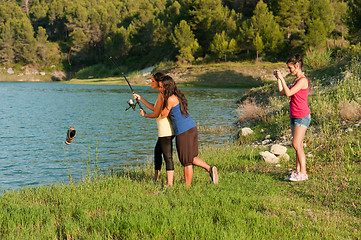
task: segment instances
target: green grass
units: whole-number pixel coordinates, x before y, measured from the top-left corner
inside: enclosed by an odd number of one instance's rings
[[[151,182],[153,171],[151,166],[134,172],[125,171],[112,176],[103,176],[93,181],[80,182],[76,184],[45,186],[34,188],[25,188],[19,191],[5,193],[0,199],[0,239],[7,239],[287,239],[296,237],[298,239],[356,239],[360,236],[361,216],[359,209],[361,202],[359,195],[355,193],[360,191],[360,163],[349,162],[352,173],[345,175],[344,164],[336,163],[320,166],[316,163],[310,165],[313,170],[309,181],[298,183],[290,183],[283,180],[291,163],[282,163],[280,167],[265,164],[257,157],[258,149],[234,145],[229,145],[222,147],[212,147],[203,149],[201,157],[207,162],[217,165],[221,183],[217,185],[211,184],[208,173],[196,167],[192,187],[184,187],[182,168],[177,162],[175,170],[175,187],[162,190],[162,185]],[[161,181],[165,182],[165,174],[163,171]]]

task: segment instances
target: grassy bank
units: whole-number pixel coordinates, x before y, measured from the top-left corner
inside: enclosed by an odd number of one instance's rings
[[[176,163],[175,176],[175,187],[162,190],[162,185],[151,182],[153,172],[151,167],[135,172],[124,172],[112,177],[101,177],[89,182],[85,182],[69,185],[58,185],[24,189],[13,193],[9,192],[0,198],[0,239],[6,239],[287,239],[296,237],[298,239],[356,239],[360,236],[361,216],[359,209],[361,202],[358,194],[361,168],[359,163],[349,162],[347,168],[353,170],[345,175],[346,164],[339,162],[332,162],[320,168],[316,164],[312,164],[313,170],[309,181],[298,183],[291,183],[283,181],[290,163],[282,163],[280,167],[267,165],[259,160],[257,150],[252,147],[240,147],[236,144],[222,147],[212,147],[203,150],[201,157],[208,162],[217,165],[220,176],[220,185],[212,185],[208,175],[204,170],[196,168],[192,188],[183,187],[182,167]],[[163,173],[161,181],[165,181]]]

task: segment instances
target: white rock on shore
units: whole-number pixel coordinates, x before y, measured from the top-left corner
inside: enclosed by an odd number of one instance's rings
[[[259,154],[264,161],[268,163],[279,163],[280,159],[275,155],[269,152],[270,151],[266,151],[264,152],[260,152]]]
[[[253,130],[247,127],[243,128],[242,127],[241,132],[242,136],[246,136],[252,134],[253,134]]]
[[[286,153],[287,152],[287,148],[279,144],[275,144],[271,146],[269,151],[277,156],[280,156]]]

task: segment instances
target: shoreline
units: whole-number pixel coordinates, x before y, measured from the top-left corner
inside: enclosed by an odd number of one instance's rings
[[[258,63],[226,62],[226,63],[191,65],[180,65],[169,67],[160,68],[156,70],[164,72],[172,76],[179,86],[196,87],[227,88],[246,88],[257,87],[274,80],[272,73],[275,68],[279,68],[283,72],[288,72],[284,63]],[[116,77],[99,77],[88,76],[88,78],[74,78],[66,80],[68,73],[61,71],[57,71],[52,73],[33,74],[15,73],[11,74],[0,72],[0,82],[58,82],[74,84],[128,85],[122,76]],[[131,85],[140,86],[147,86],[151,77],[150,71],[144,74],[140,71],[126,75]]]

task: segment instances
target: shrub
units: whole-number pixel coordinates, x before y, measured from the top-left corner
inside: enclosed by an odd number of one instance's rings
[[[248,122],[253,122],[261,120],[265,118],[267,114],[263,107],[258,104],[254,98],[250,99],[247,99],[241,103],[241,105],[237,108],[236,112],[238,113],[238,121],[239,123]]]
[[[331,56],[333,51],[332,50],[320,49],[310,48],[310,49],[306,51],[306,55],[304,59],[304,65],[311,69],[314,69],[326,66],[331,62],[332,58]]]
[[[339,114],[341,119],[347,121],[353,122],[359,120],[361,117],[361,108],[360,104],[359,104],[353,100],[349,102],[350,101],[344,100],[346,101],[340,101],[338,105]]]

